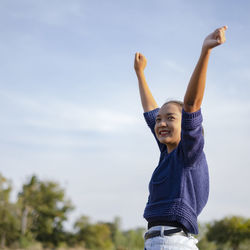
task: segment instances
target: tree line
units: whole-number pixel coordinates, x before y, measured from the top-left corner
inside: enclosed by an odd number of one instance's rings
[[[92,223],[89,217],[84,215],[80,216],[74,223],[73,230],[68,232],[63,225],[68,219],[69,213],[75,208],[70,200],[65,197],[65,190],[57,183],[53,181],[42,181],[36,175],[32,176],[23,184],[15,202],[10,202],[10,197],[12,189],[12,182],[0,174],[0,246],[2,249],[6,247],[13,249],[32,249],[32,246],[39,244],[40,249],[45,248],[49,249],[70,248],[101,250],[142,250],[144,245],[143,236],[146,228],[138,228],[125,231],[121,229],[121,219],[116,216],[112,222],[102,222]],[[200,232],[198,247],[202,250],[243,250],[250,249],[250,219],[235,216],[231,216],[209,223],[200,226]]]

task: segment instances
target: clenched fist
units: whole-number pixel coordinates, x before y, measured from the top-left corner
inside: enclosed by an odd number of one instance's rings
[[[143,54],[139,53],[138,51],[135,55],[134,66],[134,68],[136,72],[143,71],[145,68],[147,64],[147,61]]]
[[[205,39],[203,44],[202,49],[203,50],[207,51],[219,45],[223,44],[226,40],[225,35],[225,31],[226,31],[228,27],[227,26],[223,26],[223,27],[217,29],[212,33],[208,35]]]

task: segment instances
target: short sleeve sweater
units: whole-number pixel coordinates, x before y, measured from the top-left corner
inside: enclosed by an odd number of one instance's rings
[[[149,195],[144,214],[144,218],[149,222],[162,220],[167,221],[176,221],[180,223],[191,233],[198,234],[198,227],[197,218],[206,204],[208,199],[209,189],[209,178],[207,162],[203,151],[204,143],[204,138],[202,132],[202,117],[201,110],[193,113],[188,113],[182,110],[181,140],[176,149],[168,154],[166,145],[160,143],[157,139],[154,131],[155,121],[159,108],[144,113],[145,119],[157,141],[161,153],[159,163],[152,175],[149,185]]]

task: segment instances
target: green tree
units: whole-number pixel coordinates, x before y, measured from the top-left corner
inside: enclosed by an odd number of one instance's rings
[[[111,237],[111,232],[109,226],[106,225],[108,224],[102,223],[100,222],[95,224],[91,224],[90,221],[89,217],[85,216],[82,216],[75,222],[74,227],[77,231],[76,233],[78,242],[79,243],[83,246],[89,249],[98,250],[113,250],[114,248]]]
[[[116,216],[113,221],[114,222],[106,223],[106,224],[109,228],[111,232],[111,238],[113,243],[116,250],[123,250],[126,244],[126,238],[121,229],[121,218],[117,216]]]
[[[5,246],[18,239],[19,235],[18,226],[19,228],[18,221],[18,213],[17,206],[14,204],[10,203],[9,199],[11,191],[11,184],[9,180],[8,180],[0,174],[0,244],[1,248],[4,248]]]
[[[36,218],[32,218],[37,216],[37,214],[35,210],[39,194],[39,182],[36,176],[32,176],[29,182],[28,183],[23,185],[22,190],[19,194],[19,202],[21,209],[21,233],[23,237],[26,233],[27,229],[30,229],[32,225],[33,220]]]
[[[207,237],[207,233],[208,229],[210,226],[210,224],[208,223],[206,224],[199,224],[199,233],[198,237],[199,243],[198,241],[197,247],[202,250],[204,249],[205,250],[218,250],[215,243],[213,242],[208,241]]]
[[[232,216],[234,217],[227,217],[221,220],[217,221],[216,221],[211,225],[209,226],[207,234],[207,238],[209,241],[213,241],[220,245],[228,243],[233,249],[234,250],[238,250],[241,243],[249,239],[250,239],[250,220],[242,217]]]
[[[111,233],[111,237],[114,244],[115,250],[132,250],[143,249],[144,243],[143,235],[145,231],[145,229],[143,228],[139,228],[131,230],[126,231],[122,231],[121,226],[121,221],[120,217],[115,217],[113,221],[114,222],[108,223],[105,224],[109,226]]]
[[[131,249],[136,250],[143,249],[144,243],[143,235],[145,231],[145,229],[143,228],[138,228],[133,230],[129,230],[125,232],[124,231],[124,235],[126,239],[125,247],[127,247],[124,249]]]
[[[73,209],[70,201],[65,199],[65,195],[64,191],[57,183],[50,181],[40,181],[36,176],[32,176],[28,183],[24,184],[22,190],[19,194],[19,202],[22,208],[21,231],[24,236],[31,232],[34,238],[39,241],[43,243],[44,246],[52,247],[53,246],[58,246],[60,242],[65,241],[65,233],[63,229],[63,222],[67,220],[67,213]]]

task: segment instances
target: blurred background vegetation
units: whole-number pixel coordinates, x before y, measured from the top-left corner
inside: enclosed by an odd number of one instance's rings
[[[61,250],[66,249],[85,250],[89,249],[98,250],[140,250],[144,249],[143,235],[146,228],[138,228],[125,231],[121,229],[121,219],[116,216],[112,222],[102,222],[92,223],[90,218],[85,215],[80,216],[74,223],[72,231],[65,230],[64,224],[68,219],[68,215],[74,208],[70,200],[65,197],[65,191],[58,183],[51,181],[42,181],[36,176],[31,177],[22,186],[15,203],[10,201],[10,196],[12,189],[12,182],[0,174],[0,249],[28,249],[32,250],[51,249]],[[200,230],[198,247],[202,250],[250,250],[250,219],[237,216],[232,216],[205,224],[200,225]]]

